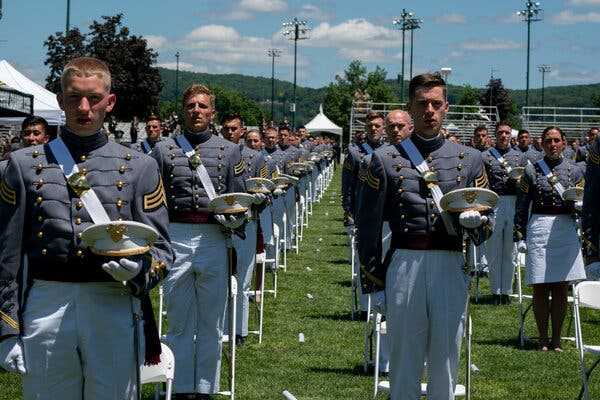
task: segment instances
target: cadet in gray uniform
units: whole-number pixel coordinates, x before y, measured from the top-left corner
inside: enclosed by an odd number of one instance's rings
[[[533,163],[543,157],[543,154],[535,149],[531,144],[531,140],[529,132],[524,129],[518,130],[517,139],[517,146],[514,147],[514,149],[524,154],[529,162]]]
[[[545,154],[544,158],[532,165],[528,165],[520,183],[515,218],[515,241],[522,252],[526,251],[526,282],[533,287],[533,308],[539,333],[541,350],[546,351],[550,348],[560,352],[561,331],[567,307],[568,283],[586,278],[576,224],[573,217],[575,211],[573,202],[562,200],[562,190],[583,184],[583,170],[572,161],[561,156],[564,139],[564,135],[560,128],[551,126],[545,129],[542,135],[542,144]],[[548,320],[552,317],[552,339],[548,342]]]
[[[489,146],[488,145],[488,128],[484,125],[478,125],[474,130],[472,142],[474,148],[482,152],[487,150]]]
[[[296,203],[298,195],[296,186],[290,186],[285,194],[285,211],[286,215],[287,237],[286,249],[291,249],[294,242],[296,221]],[[283,170],[286,174],[290,173],[287,164],[298,160],[295,147],[291,146],[289,142],[291,134],[289,126],[282,124],[279,128],[279,148],[285,155],[285,165]]]
[[[219,392],[220,365],[225,311],[228,289],[228,273],[226,240],[219,222],[230,228],[239,227],[239,221],[224,220],[208,211],[209,193],[246,192],[243,177],[245,168],[238,146],[213,134],[209,128],[214,112],[215,98],[211,91],[203,85],[193,84],[184,92],[185,132],[173,138],[163,140],[152,150],[152,155],[157,161],[164,181],[171,224],[169,229],[176,257],[172,272],[166,280],[165,287],[169,325],[167,340],[174,352],[176,361],[175,392],[180,395],[197,393],[196,398],[208,398],[208,394]],[[209,179],[205,181],[199,172],[204,168]],[[188,157],[183,149],[189,147],[195,151]]]
[[[512,292],[512,283],[516,262],[516,250],[513,240],[513,224],[515,209],[517,181],[509,176],[511,169],[517,167],[525,167],[527,160],[522,153],[510,147],[511,129],[509,122],[501,121],[496,124],[495,130],[496,134],[496,145],[481,153],[489,180],[490,189],[497,193],[499,197],[494,232],[485,245],[487,259],[489,263],[489,275],[492,294],[496,305],[509,303],[509,296]]]
[[[575,160],[577,162],[586,162],[587,160],[588,149],[598,136],[599,128],[593,127],[588,130],[586,137],[586,143],[578,148],[576,153]]]
[[[598,207],[600,200],[600,137],[598,137],[589,145],[585,179],[585,186],[582,215],[583,248],[588,275],[596,280],[600,280],[600,207]]]
[[[159,117],[152,115],[146,120],[145,130],[147,135],[145,139],[138,143],[133,144],[132,147],[136,150],[147,154],[151,152],[162,137],[162,123]]]
[[[23,397],[27,399],[135,399],[138,395],[139,370],[143,361],[138,355],[138,320],[143,309],[146,320],[146,362],[156,363],[160,354],[160,345],[148,293],[165,275],[173,260],[167,232],[168,218],[163,187],[156,162],[151,158],[109,141],[101,129],[105,114],[113,108],[116,98],[110,93],[111,79],[107,64],[96,59],[84,57],[71,60],[65,67],[62,77],[62,92],[57,99],[66,116],[66,126],[62,128],[60,138],[50,144],[63,143],[78,167],[78,186],[68,182],[56,160],[60,157],[45,143],[11,153],[6,175],[0,184],[0,274],[0,339],[1,359],[5,368],[23,374]],[[95,255],[81,242],[81,232],[93,224],[91,215],[99,212],[87,210],[82,198],[90,189],[94,192],[109,218],[138,221],[155,228],[160,235],[147,256],[115,259]]]
[[[487,187],[488,182],[480,151],[444,140],[440,132],[441,125],[448,108],[445,92],[445,83],[439,75],[423,74],[413,78],[409,87],[409,111],[414,121],[414,134],[397,145],[383,147],[373,153],[361,197],[358,224],[358,241],[363,289],[366,293],[385,289],[388,334],[391,343],[390,366],[390,392],[392,400],[420,398],[420,381],[426,359],[429,380],[427,398],[437,400],[454,398],[469,278],[463,270],[462,233],[466,229],[477,245],[491,234],[491,216],[485,220],[478,211],[466,211],[458,217],[442,217],[428,188],[436,184],[444,194],[451,190],[470,186]],[[382,264],[381,243],[372,239],[380,236],[384,219],[389,221],[392,232],[392,247]],[[412,155],[404,149],[410,141],[434,173],[427,174],[428,184],[410,159]]]
[[[259,208],[253,207],[251,218],[245,226],[245,239],[238,236],[233,237],[233,243],[236,251],[237,263],[238,293],[236,327],[236,343],[242,346],[248,334],[249,304],[249,293],[256,260],[257,235]],[[222,134],[224,138],[238,145],[245,165],[245,171],[242,177],[245,180],[256,177],[267,178],[267,168],[262,154],[246,146],[241,139],[244,132],[242,117],[236,114],[222,117]],[[263,195],[256,195],[257,199],[263,198],[263,203],[268,199]]]

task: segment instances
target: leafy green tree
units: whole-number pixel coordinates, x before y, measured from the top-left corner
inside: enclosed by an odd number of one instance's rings
[[[480,104],[487,106],[495,106],[497,107],[500,119],[506,120],[513,111],[514,113],[513,102],[509,92],[504,87],[501,79],[494,78],[489,81],[487,88],[480,97]]]
[[[462,92],[458,101],[458,105],[479,105],[479,101],[480,95],[479,90],[473,87],[466,83],[463,88]]]
[[[83,35],[76,29],[70,31],[66,36],[59,32],[49,37],[44,43],[47,48],[47,58],[45,62],[50,68],[50,73],[46,80],[48,89],[55,92],[60,91],[60,75],[65,65],[72,57],[85,55],[95,57],[109,62],[112,78],[112,90],[117,96],[117,103],[113,113],[120,119],[131,119],[135,114],[140,118],[159,111],[158,99],[163,85],[157,68],[153,67],[157,60],[158,55],[153,49],[149,48],[145,39],[139,36],[131,35],[129,29],[123,25],[123,14],[118,14],[114,16],[103,16],[100,21],[93,21],[89,27],[89,33]]]
[[[368,72],[366,67],[358,60],[354,60],[348,66],[344,72],[343,76],[336,75],[335,82],[329,84],[326,91],[324,103],[324,113],[335,123],[344,128],[344,134],[347,135],[349,131],[350,114],[354,95],[357,90],[368,93],[372,102],[383,102],[387,103],[396,101],[392,87],[386,80],[387,73],[385,69],[377,66],[374,71]]]

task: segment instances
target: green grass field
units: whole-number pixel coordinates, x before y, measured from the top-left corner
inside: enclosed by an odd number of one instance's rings
[[[237,398],[242,400],[282,399],[282,391],[287,389],[300,400],[361,399],[372,399],[372,377],[362,373],[363,323],[350,319],[350,271],[346,236],[342,224],[342,213],[340,205],[340,178],[337,174],[334,181],[320,203],[316,205],[298,255],[290,254],[288,272],[279,272],[279,293],[276,300],[268,296],[265,311],[265,335],[261,346],[253,336],[238,352]],[[576,399],[580,388],[580,379],[576,350],[572,342],[564,342],[564,353],[543,353],[535,350],[535,343],[529,343],[524,350],[517,347],[518,313],[516,304],[498,307],[485,304],[489,299],[484,296],[480,304],[471,307],[474,327],[473,340],[473,362],[481,371],[472,375],[472,399]],[[0,373],[0,399],[20,399],[20,382],[15,375]],[[591,343],[600,343],[600,315],[586,313],[584,331],[591,332],[588,336]],[[531,314],[527,321],[527,335],[537,335]],[[600,398],[600,382],[592,386],[592,398]],[[574,336],[573,331],[568,332],[570,311],[565,324],[564,336]],[[482,294],[488,294],[487,279],[482,280]],[[149,386],[144,393],[144,398],[152,399],[152,390]],[[464,363],[461,359],[460,383],[464,382]],[[299,343],[298,334],[304,333],[305,343]],[[253,309],[253,321],[257,314]],[[226,382],[225,371],[222,382]]]

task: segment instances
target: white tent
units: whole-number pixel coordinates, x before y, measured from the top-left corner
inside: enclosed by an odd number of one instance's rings
[[[305,127],[309,133],[318,132],[327,132],[342,136],[343,129],[338,126],[329,119],[323,112],[323,108],[321,103],[319,110],[319,113],[309,122],[305,126]]]
[[[6,60],[0,61],[0,85],[4,85],[17,90],[34,96],[34,115],[44,117],[50,125],[59,125],[64,123],[64,113],[60,108],[56,99],[56,95],[31,80],[11,66]]]

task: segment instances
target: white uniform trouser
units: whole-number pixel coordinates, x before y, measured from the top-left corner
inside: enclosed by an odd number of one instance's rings
[[[425,361],[427,359],[428,380],[427,399],[432,400],[445,400],[454,399],[454,392],[457,381],[457,373],[466,306],[468,279],[462,270],[463,258],[461,253],[441,250],[402,250],[395,250],[386,275],[386,303],[387,325],[391,351],[390,358],[390,390],[392,400],[413,400],[420,399],[420,383]]]
[[[294,230],[296,223],[296,190],[294,187],[290,187],[287,191],[285,195],[285,209],[287,221],[287,239],[286,248],[291,250],[294,236]]]
[[[222,344],[221,340],[224,326],[224,319],[228,290],[228,273],[226,239],[217,224],[193,224],[171,223],[169,229],[170,238],[176,259],[164,285],[168,316],[168,329],[167,340],[174,353],[176,362],[175,367],[176,372],[174,385],[176,393],[216,393],[219,389]]]
[[[23,375],[23,398],[28,399],[70,400],[93,399],[136,399],[137,382],[137,370],[143,361],[143,333],[141,322],[138,322],[138,358],[135,347],[134,312],[141,319],[139,300],[131,296],[120,282],[73,283],[35,280],[29,293],[23,317],[24,321],[23,343],[27,374]]]
[[[272,198],[274,199],[271,206],[272,212],[273,225],[277,226],[279,232],[280,240],[283,239],[284,229],[285,200],[285,194]],[[271,259],[275,259],[274,251],[274,247],[267,247],[267,257]],[[280,248],[280,252],[284,249]]]
[[[236,277],[238,281],[238,294],[236,306],[236,335],[247,336],[248,332],[249,306],[249,295],[256,259],[257,229],[257,224],[255,220],[250,220],[246,225],[245,231],[246,237],[244,240],[234,235],[233,240],[233,244],[236,251],[237,262],[236,264],[237,272]],[[229,307],[226,310],[226,316],[228,316]],[[226,320],[228,326],[229,317]]]
[[[513,233],[516,196],[500,196],[499,198],[494,231],[485,246],[487,253],[487,258],[489,265],[489,276],[492,294],[498,295],[503,294],[512,294],[512,282],[516,265],[516,249],[513,239]]]
[[[272,211],[272,204],[263,209],[259,216],[260,218],[260,224],[263,237],[264,245],[267,246],[274,246],[273,220]]]

